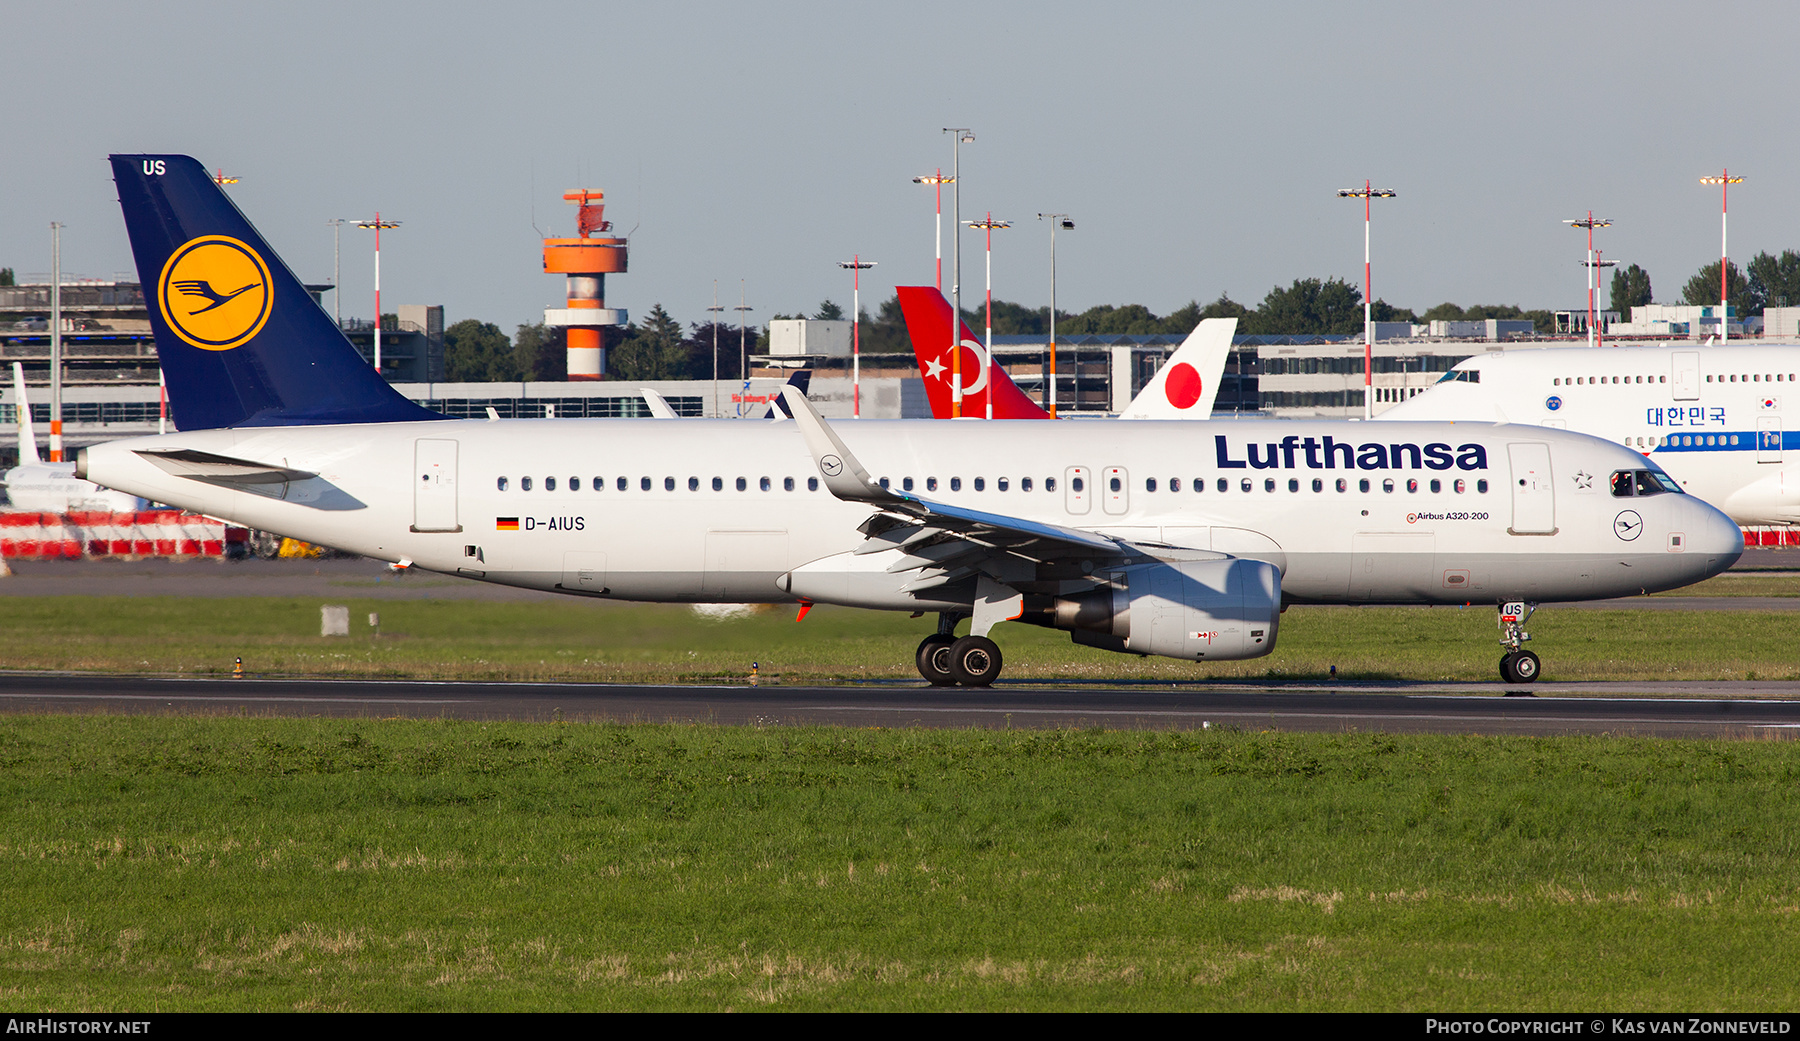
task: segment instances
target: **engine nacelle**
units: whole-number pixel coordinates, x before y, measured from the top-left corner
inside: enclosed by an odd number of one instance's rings
[[[1193,660],[1240,660],[1269,654],[1275,647],[1280,615],[1280,573],[1273,565],[1258,560],[1234,558],[1135,565],[1108,573],[1111,585],[1081,596],[1055,599],[1046,624],[1071,631],[1076,642],[1118,650]]]

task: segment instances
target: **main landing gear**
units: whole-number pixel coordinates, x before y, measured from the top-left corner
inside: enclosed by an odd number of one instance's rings
[[[1502,634],[1500,642],[1509,649],[1498,664],[1503,683],[1532,683],[1538,678],[1542,665],[1537,655],[1522,649],[1522,644],[1531,638],[1524,627],[1537,605],[1524,602],[1507,602],[1499,606],[1499,626]]]
[[[953,629],[961,617],[948,613],[940,614],[938,632],[925,638],[917,648],[916,662],[921,675],[933,686],[960,686],[983,687],[991,685],[1001,672],[1003,657],[997,645],[987,637],[971,635],[957,638]]]

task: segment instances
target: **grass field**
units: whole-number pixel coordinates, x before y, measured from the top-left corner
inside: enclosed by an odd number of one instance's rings
[[[1249,733],[985,732],[87,716],[0,718],[0,1005],[16,1010],[347,1009],[1507,1009],[1712,1010],[1793,1008],[1800,1000],[1797,744]]]
[[[792,683],[830,683],[882,678],[916,680],[912,651],[934,620],[821,606],[797,624],[791,606],[718,621],[701,618],[688,608],[575,600],[558,603],[336,600],[351,607],[352,637],[321,638],[318,600],[119,597],[32,597],[0,600],[0,668],[218,675],[228,673],[240,655],[251,674],[532,680],[673,681],[745,677],[757,661],[765,678]],[[1275,653],[1246,662],[1197,664],[1121,655],[1074,646],[1065,634],[1009,622],[994,631],[1006,655],[1006,679],[1099,680],[1325,679],[1335,665],[1339,679],[1492,680],[1500,654],[1493,607],[1455,608],[1293,608],[1284,615]],[[1800,616],[1745,612],[1579,611],[1550,607],[1541,610],[1530,625],[1547,680],[1800,679],[1792,634]],[[1766,583],[1797,583],[1793,578],[1713,579],[1752,596]],[[383,618],[379,638],[365,624],[372,610]]]

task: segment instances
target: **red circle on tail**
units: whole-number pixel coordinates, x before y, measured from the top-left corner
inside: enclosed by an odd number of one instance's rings
[[[1197,403],[1202,393],[1202,381],[1196,370],[1189,364],[1182,362],[1171,367],[1164,384],[1164,393],[1170,404],[1179,409],[1188,409]]]

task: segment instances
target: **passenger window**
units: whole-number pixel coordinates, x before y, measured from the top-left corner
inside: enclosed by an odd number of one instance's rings
[[[1253,491],[1253,483],[1248,477],[1241,480],[1241,491],[1247,493]]]
[[[1299,491],[1299,480],[1291,477],[1288,482],[1288,489],[1291,494]]]
[[[1337,478],[1335,483],[1336,491],[1340,493],[1345,493],[1348,489],[1348,483],[1346,478]]]
[[[521,490],[527,492],[531,491],[533,486],[532,478],[528,477],[521,477]]]
[[[691,492],[697,492],[699,489],[699,478],[696,476],[691,476],[688,480],[688,490]]]
[[[1005,492],[1009,490],[1009,479],[1005,477],[1001,477],[997,479],[996,486],[998,491]]]
[[[1487,479],[1480,479],[1477,483],[1477,492],[1480,494],[1486,494],[1489,489],[1489,483]]]
[[[914,481],[912,477],[903,478],[902,487],[904,491],[910,492],[914,490]]]
[[[1179,492],[1181,489],[1181,478],[1170,478],[1168,483],[1170,492]]]
[[[711,479],[711,487],[713,492],[720,492],[723,488],[723,482],[721,477],[716,476]]]
[[[591,482],[591,486],[594,491],[604,491],[604,479],[600,477],[594,477]]]
[[[1393,479],[1383,479],[1383,489],[1384,493],[1392,493],[1395,489],[1395,483]]]
[[[926,490],[930,492],[936,492],[938,485],[937,478],[933,476],[926,479]]]
[[[1146,478],[1145,487],[1147,492],[1155,492],[1157,489],[1157,480],[1154,478]]]
[[[557,484],[556,478],[552,476],[545,479],[544,485],[546,491],[555,491]]]
[[[1313,492],[1318,493],[1323,491],[1323,480],[1315,477],[1312,481],[1311,487]]]
[[[818,490],[819,484],[818,478],[814,477],[809,477],[807,482],[808,490],[816,492]]]
[[[1216,488],[1220,493],[1229,491],[1229,483],[1227,479],[1222,477],[1217,480]]]
[[[676,488],[676,480],[671,476],[666,476],[664,479],[664,485],[665,491],[673,492]]]
[[[640,487],[642,491],[649,491],[652,487],[652,479],[646,476],[640,478]]]
[[[1434,494],[1440,493],[1442,489],[1441,480],[1433,478],[1430,482],[1430,491]]]
[[[1033,480],[1029,477],[1022,477],[1020,483],[1021,492],[1030,493],[1033,489]]]
[[[880,478],[877,483],[885,490],[890,489],[890,483],[889,478],[885,477]],[[767,478],[764,478],[764,490],[767,490]]]
[[[580,491],[580,481],[579,477],[571,477],[569,480],[569,489],[572,491]]]
[[[1406,488],[1409,493],[1417,493],[1419,486],[1417,479],[1409,478],[1406,483]]]
[[[1359,482],[1359,491],[1363,493],[1368,493],[1372,487],[1369,479],[1361,479]]]
[[[973,481],[974,490],[978,492],[985,490],[985,478],[981,477],[976,477]]]
[[[735,485],[736,491],[743,492],[747,490],[747,479],[741,476],[736,478]]]
[[[1047,477],[1045,483],[1045,488],[1047,492],[1052,493],[1056,492],[1056,479],[1053,477]]]
[[[1466,482],[1462,479],[1456,479],[1453,484],[1453,490],[1458,494],[1463,494],[1466,489]]]
[[[772,488],[772,482],[771,478],[767,476],[760,477],[759,487],[762,492],[769,492]],[[887,487],[887,481],[884,477],[880,483],[885,490]]]
[[[783,487],[785,492],[793,492],[795,489],[795,480],[791,477],[785,477],[783,481]]]
[[[497,489],[502,492],[508,491],[508,477],[502,476],[497,479]]]
[[[961,481],[960,477],[952,477],[950,480],[950,489],[953,493],[961,490]]]
[[[1110,492],[1117,493],[1122,490],[1122,483],[1120,477],[1114,476],[1109,481]]]
[[[617,490],[622,492],[628,490],[628,478],[621,476],[616,479],[615,486]]]

